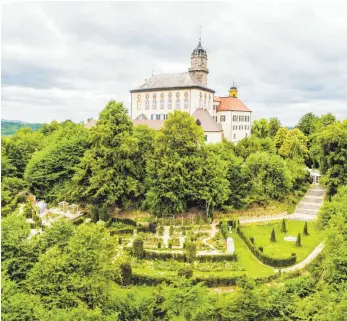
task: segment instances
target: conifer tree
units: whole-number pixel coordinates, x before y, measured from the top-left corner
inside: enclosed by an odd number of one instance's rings
[[[276,242],[276,237],[274,228],[271,233],[271,236],[270,241],[272,242]]]
[[[299,233],[296,241],[296,245],[297,247],[301,247],[301,234]]]
[[[307,236],[308,234],[309,236],[308,229],[308,225],[306,220],[304,227],[303,234]]]
[[[282,223],[281,232],[282,232],[286,233],[287,231],[286,226],[286,222],[284,218],[283,217]]]

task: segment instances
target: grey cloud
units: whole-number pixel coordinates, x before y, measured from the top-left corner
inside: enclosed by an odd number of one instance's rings
[[[114,2],[18,3],[4,6],[2,25],[2,118],[18,118],[28,121],[49,121],[53,119],[81,121],[92,116],[96,117],[109,99],[122,100],[128,107],[130,103],[129,89],[138,85],[153,72],[160,73],[185,71],[188,67],[190,55],[198,40],[199,25],[203,25],[203,45],[208,50],[210,72],[209,85],[220,95],[225,95],[234,80],[239,88],[239,97],[254,111],[253,118],[277,116],[287,125],[294,125],[301,115],[311,110],[319,114],[333,112],[340,118],[347,118],[347,94],[345,88],[347,80],[347,45],[345,39],[347,24],[345,17],[347,4],[340,2],[294,2],[272,1],[252,2],[245,1],[237,3],[217,2]]]

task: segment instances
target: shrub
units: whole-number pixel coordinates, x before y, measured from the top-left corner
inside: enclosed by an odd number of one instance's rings
[[[254,237],[250,237],[250,240],[254,246]]]
[[[303,233],[305,236],[309,235],[308,230],[308,225],[307,220],[304,225]]]
[[[132,271],[131,264],[127,262],[124,262],[120,264],[121,274],[122,285],[127,285],[131,284],[132,278]]]
[[[171,224],[169,231],[170,236],[172,236],[174,233],[174,228]]]
[[[183,267],[178,270],[178,275],[179,277],[192,278],[193,276],[193,269],[190,267]]]
[[[168,248],[172,249],[173,244],[172,240],[169,240],[168,243]]]
[[[81,224],[84,223],[84,219],[83,217],[79,217],[77,218],[73,220],[72,219],[72,224],[76,225],[76,226]]]
[[[186,228],[184,225],[182,228],[182,236],[186,236]]]
[[[136,238],[133,243],[133,255],[138,258],[143,258],[144,255],[143,240],[142,238]]]
[[[221,234],[222,234],[224,239],[226,239],[228,234],[229,228],[228,230],[228,225],[226,221],[222,221],[221,225],[220,223],[220,228]]]
[[[119,245],[122,245],[122,238],[120,237],[119,236],[118,241]]]
[[[270,241],[272,242],[276,242],[276,238],[275,231],[274,228],[271,233]]]
[[[144,250],[144,257],[145,259],[154,260],[154,259],[166,261],[167,260],[174,260],[184,262],[186,261],[186,257],[185,254],[181,253],[158,251],[156,251]]]
[[[159,249],[162,247],[162,242],[160,241],[158,241],[157,246]]]
[[[197,247],[195,242],[186,242],[186,248],[185,246],[186,253],[186,257],[188,262],[192,263],[195,260],[197,252]]]
[[[164,232],[164,226],[161,225],[159,228],[159,236],[162,236]]]
[[[142,232],[143,233],[150,233],[151,231],[150,227],[145,225],[138,225],[137,228],[136,227],[138,233]]]
[[[157,223],[155,222],[151,223],[150,222],[149,227],[150,231],[155,234],[156,232],[157,227]]]
[[[252,253],[263,263],[271,266],[278,267],[282,267],[289,266],[295,264],[296,260],[296,255],[292,255],[291,257],[286,258],[282,258],[282,259],[270,257],[262,253],[259,249],[255,247],[249,239],[243,232],[241,229],[238,229],[239,232],[238,232],[240,236]]]
[[[258,248],[260,252],[263,252],[263,248],[264,247],[260,246]]]
[[[301,235],[299,232],[298,234],[296,242],[296,246],[298,247],[301,247]]]
[[[237,255],[235,254],[210,254],[206,255],[202,255],[196,256],[196,261],[203,262],[213,262],[232,261],[237,261]]]
[[[180,239],[177,237],[173,237],[172,240],[172,245],[175,246],[180,246]]]
[[[286,223],[285,219],[283,217],[282,223],[281,232],[287,233],[285,232],[287,232]]]
[[[117,228],[113,228],[109,229],[110,233],[111,236],[117,234],[133,234],[134,232],[134,227],[132,226],[127,226],[129,227]]]

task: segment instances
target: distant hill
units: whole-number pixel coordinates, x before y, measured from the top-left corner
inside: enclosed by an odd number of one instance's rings
[[[1,135],[4,136],[10,136],[15,134],[18,129],[25,127],[29,127],[33,129],[33,130],[37,130],[40,129],[43,124],[39,123],[27,123],[22,121],[16,120],[8,120],[2,119],[1,122]]]

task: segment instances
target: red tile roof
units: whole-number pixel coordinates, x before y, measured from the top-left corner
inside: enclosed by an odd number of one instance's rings
[[[245,105],[244,105],[242,101],[237,98],[229,97],[221,97],[215,96],[213,101],[220,102],[217,108],[217,110],[218,112],[223,111],[240,111],[251,112],[251,110]]]

